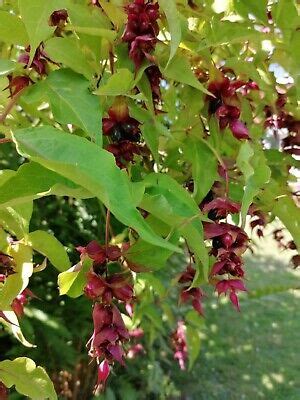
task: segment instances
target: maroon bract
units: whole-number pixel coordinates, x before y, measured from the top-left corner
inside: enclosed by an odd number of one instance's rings
[[[129,335],[118,309],[113,305],[105,305],[97,303],[94,306],[93,313],[94,331],[90,341],[90,348],[89,353],[91,357],[103,358],[110,362],[116,361],[123,365],[124,365],[122,343],[128,339]]]
[[[186,368],[186,361],[188,357],[188,352],[186,336],[185,330],[187,330],[183,321],[178,321],[177,325],[177,329],[171,334],[172,345],[174,349],[174,357],[178,362],[181,370],[185,370]]]
[[[32,80],[27,76],[19,76],[13,77],[10,75],[8,75],[9,85],[3,90],[9,89],[10,93],[10,97],[9,95],[10,99],[22,90],[27,87],[32,83]]]
[[[121,256],[121,251],[119,247],[111,245],[106,246],[104,245],[100,245],[97,241],[93,240],[85,247],[80,246],[76,248],[81,253],[81,257],[89,256],[94,262],[94,266],[101,265],[106,263],[110,261],[117,261]]]
[[[129,162],[133,162],[134,160],[134,155],[138,155],[142,152],[141,151],[138,145],[129,141],[122,141],[118,143],[109,144],[106,148],[106,150],[112,153],[115,157],[117,166],[121,169],[126,168],[127,163]]]
[[[121,274],[115,274],[107,278],[103,278],[92,272],[87,273],[87,283],[84,289],[84,292],[87,297],[93,300],[102,300],[102,302],[107,304],[111,303],[113,298],[125,302],[131,302],[133,295],[133,287],[128,283],[128,279]]]
[[[32,61],[29,66],[30,58],[30,46],[28,46],[25,50],[25,52],[20,55],[18,59],[18,62],[23,63],[27,67],[33,68],[38,74],[42,76],[47,74],[47,65],[50,60],[47,56],[43,49],[43,48],[42,44],[36,51]]]
[[[234,306],[237,310],[238,311],[240,311],[240,307],[238,298],[236,292],[241,291],[247,291],[242,281],[238,279],[231,279],[229,280],[225,280],[219,281],[216,285],[216,290],[219,297],[222,293],[223,294],[227,295],[229,292],[229,296],[230,300]]]
[[[49,20],[49,25],[52,26],[60,26],[64,25],[67,20],[68,16],[68,13],[66,9],[59,9],[61,10],[57,10],[52,13]]]
[[[158,35],[159,29],[157,22],[159,15],[159,4],[151,1],[138,0],[134,0],[134,2],[128,5],[125,9],[128,16],[126,27],[123,35],[122,40],[128,43],[129,49],[129,56],[134,62],[137,71],[145,58],[153,62],[153,57],[151,54],[155,47],[157,40],[156,36]]]
[[[98,367],[98,371],[97,388],[104,389],[106,382],[110,373],[110,367],[108,362],[105,358],[99,365]]]
[[[204,313],[202,305],[202,300],[205,295],[203,291],[199,288],[190,288],[193,281],[196,273],[195,269],[188,265],[186,269],[183,273],[178,276],[178,282],[184,284],[180,291],[180,295],[179,300],[180,303],[185,303],[191,301],[193,308],[202,316],[204,316]]]
[[[129,116],[129,112],[127,104],[122,98],[118,98],[113,105],[108,111],[108,117],[102,119],[102,123],[103,135],[110,136],[112,140],[117,142],[125,140],[136,142],[140,141],[140,123],[135,119]]]
[[[162,80],[162,75],[159,69],[156,65],[152,65],[145,70],[145,73],[149,81],[152,93],[152,96],[154,105],[156,105],[159,101],[161,97],[160,84],[161,78]]]
[[[240,210],[240,204],[232,201],[230,199],[226,198],[215,198],[215,199],[206,204],[202,207],[202,211],[205,213],[213,212],[214,218],[215,216],[214,220],[217,219],[226,218],[228,214],[234,214],[239,212]]]
[[[36,296],[27,288],[15,298],[12,303],[11,306],[13,310],[18,317],[21,317],[24,313],[24,308],[28,301],[28,298],[36,298]]]
[[[240,80],[231,80],[222,74],[219,79],[210,83],[207,89],[216,97],[209,96],[205,99],[210,103],[208,108],[209,114],[215,114],[219,121],[220,130],[223,130],[227,125],[229,127],[234,137],[235,137],[239,140],[245,139],[249,139],[249,133],[245,124],[239,120],[240,114],[240,102],[237,95],[237,90],[243,95],[248,94],[250,90],[259,90],[258,85],[252,81],[247,82]]]

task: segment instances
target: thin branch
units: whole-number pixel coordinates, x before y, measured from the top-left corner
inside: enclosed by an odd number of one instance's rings
[[[9,114],[15,105],[17,101],[21,95],[23,91],[24,90],[20,90],[15,96],[11,98],[9,102],[3,112],[0,116],[0,124],[3,124],[6,118]]]
[[[110,223],[110,211],[111,210],[107,209],[106,216],[105,234],[105,244],[107,250],[109,243],[109,239]]]
[[[6,143],[13,142],[13,140],[9,138],[1,138],[0,140],[0,144]]]

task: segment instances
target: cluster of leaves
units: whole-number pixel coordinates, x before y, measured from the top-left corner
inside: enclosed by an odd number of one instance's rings
[[[0,257],[1,277],[0,300],[1,320],[8,330],[27,347],[33,346],[25,338],[19,324],[28,297],[37,296],[27,288],[37,273],[44,273],[47,259],[60,273],[58,279],[60,295],[78,298],[84,293],[93,300],[94,330],[90,353],[98,366],[98,389],[103,387],[114,362],[137,356],[145,348],[137,341],[140,335],[149,347],[163,335],[170,335],[176,358],[183,369],[188,356],[191,368],[199,350],[199,314],[203,314],[203,286],[212,287],[220,294],[228,295],[234,306],[239,309],[237,291],[245,291],[242,255],[250,244],[244,229],[247,217],[252,218],[251,225],[261,235],[266,224],[277,216],[294,238],[288,246],[296,251],[300,248],[299,213],[297,207],[299,191],[295,176],[300,148],[300,123],[297,108],[299,18],[294,0],[262,1],[153,1],[6,0],[0,9],[0,102],[1,146],[14,146],[18,156],[4,164],[0,179]],[[56,398],[53,386],[44,371],[24,357],[0,365],[0,381],[33,398]],[[47,219],[30,226],[34,200],[52,207],[46,196],[62,197],[62,214],[85,201],[96,201],[96,208],[74,225],[71,219],[49,231],[54,224]],[[179,286],[181,303],[192,303],[194,309],[184,313],[176,328],[170,292]],[[163,284],[168,258],[177,253],[186,255],[179,275],[168,276],[167,290]],[[83,236],[73,232],[72,239],[60,235],[59,230],[72,229],[93,232],[85,236],[85,243],[77,243]],[[71,250],[80,245],[81,257],[72,254],[76,263],[72,268],[65,246]],[[168,323],[169,334],[157,310],[159,305]],[[31,388],[24,388],[24,379],[33,381]],[[21,381],[12,372],[18,369]],[[88,243],[96,237],[101,243]],[[64,238],[62,244],[53,234]],[[76,310],[77,299],[70,303]]]

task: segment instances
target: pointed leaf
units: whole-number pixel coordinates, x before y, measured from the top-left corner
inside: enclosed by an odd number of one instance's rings
[[[56,400],[57,396],[52,382],[46,372],[41,366],[37,367],[33,360],[25,357],[20,357],[12,361],[10,360],[5,360],[0,363],[0,379],[9,389],[14,385],[16,389],[19,393],[28,397],[33,400]]]
[[[127,175],[125,174],[116,166],[114,158],[111,153],[101,149],[97,146],[84,138],[64,133],[50,126],[43,126],[43,127],[23,129],[16,132],[14,136],[20,153],[29,158],[40,163],[44,166],[53,170],[81,185],[92,193],[101,200],[122,223],[135,229],[144,240],[158,246],[178,251],[178,248],[159,237],[153,231],[147,224],[137,210],[130,191],[130,183]]]
[[[63,245],[52,235],[44,231],[39,230],[32,232],[30,232],[27,238],[28,243],[33,247],[33,249],[47,257],[52,264],[60,271],[64,271],[70,268],[70,262],[66,251]]]

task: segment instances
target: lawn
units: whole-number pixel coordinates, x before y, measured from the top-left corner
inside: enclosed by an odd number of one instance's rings
[[[300,382],[299,377],[300,361],[298,350],[300,343],[300,313],[299,304],[300,290],[288,290],[289,287],[300,287],[299,273],[292,270],[288,263],[290,255],[279,251],[269,237],[257,243],[258,254],[254,256],[249,252],[246,258],[248,280],[247,285],[250,290],[250,296],[244,296],[241,302],[241,313],[236,313],[227,302],[222,302],[220,306],[216,307],[216,301],[212,300],[206,308],[206,329],[203,339],[201,356],[192,373],[188,376],[182,377],[182,385],[186,394],[182,397],[187,400],[214,400],[268,399],[277,400],[300,400]]]

